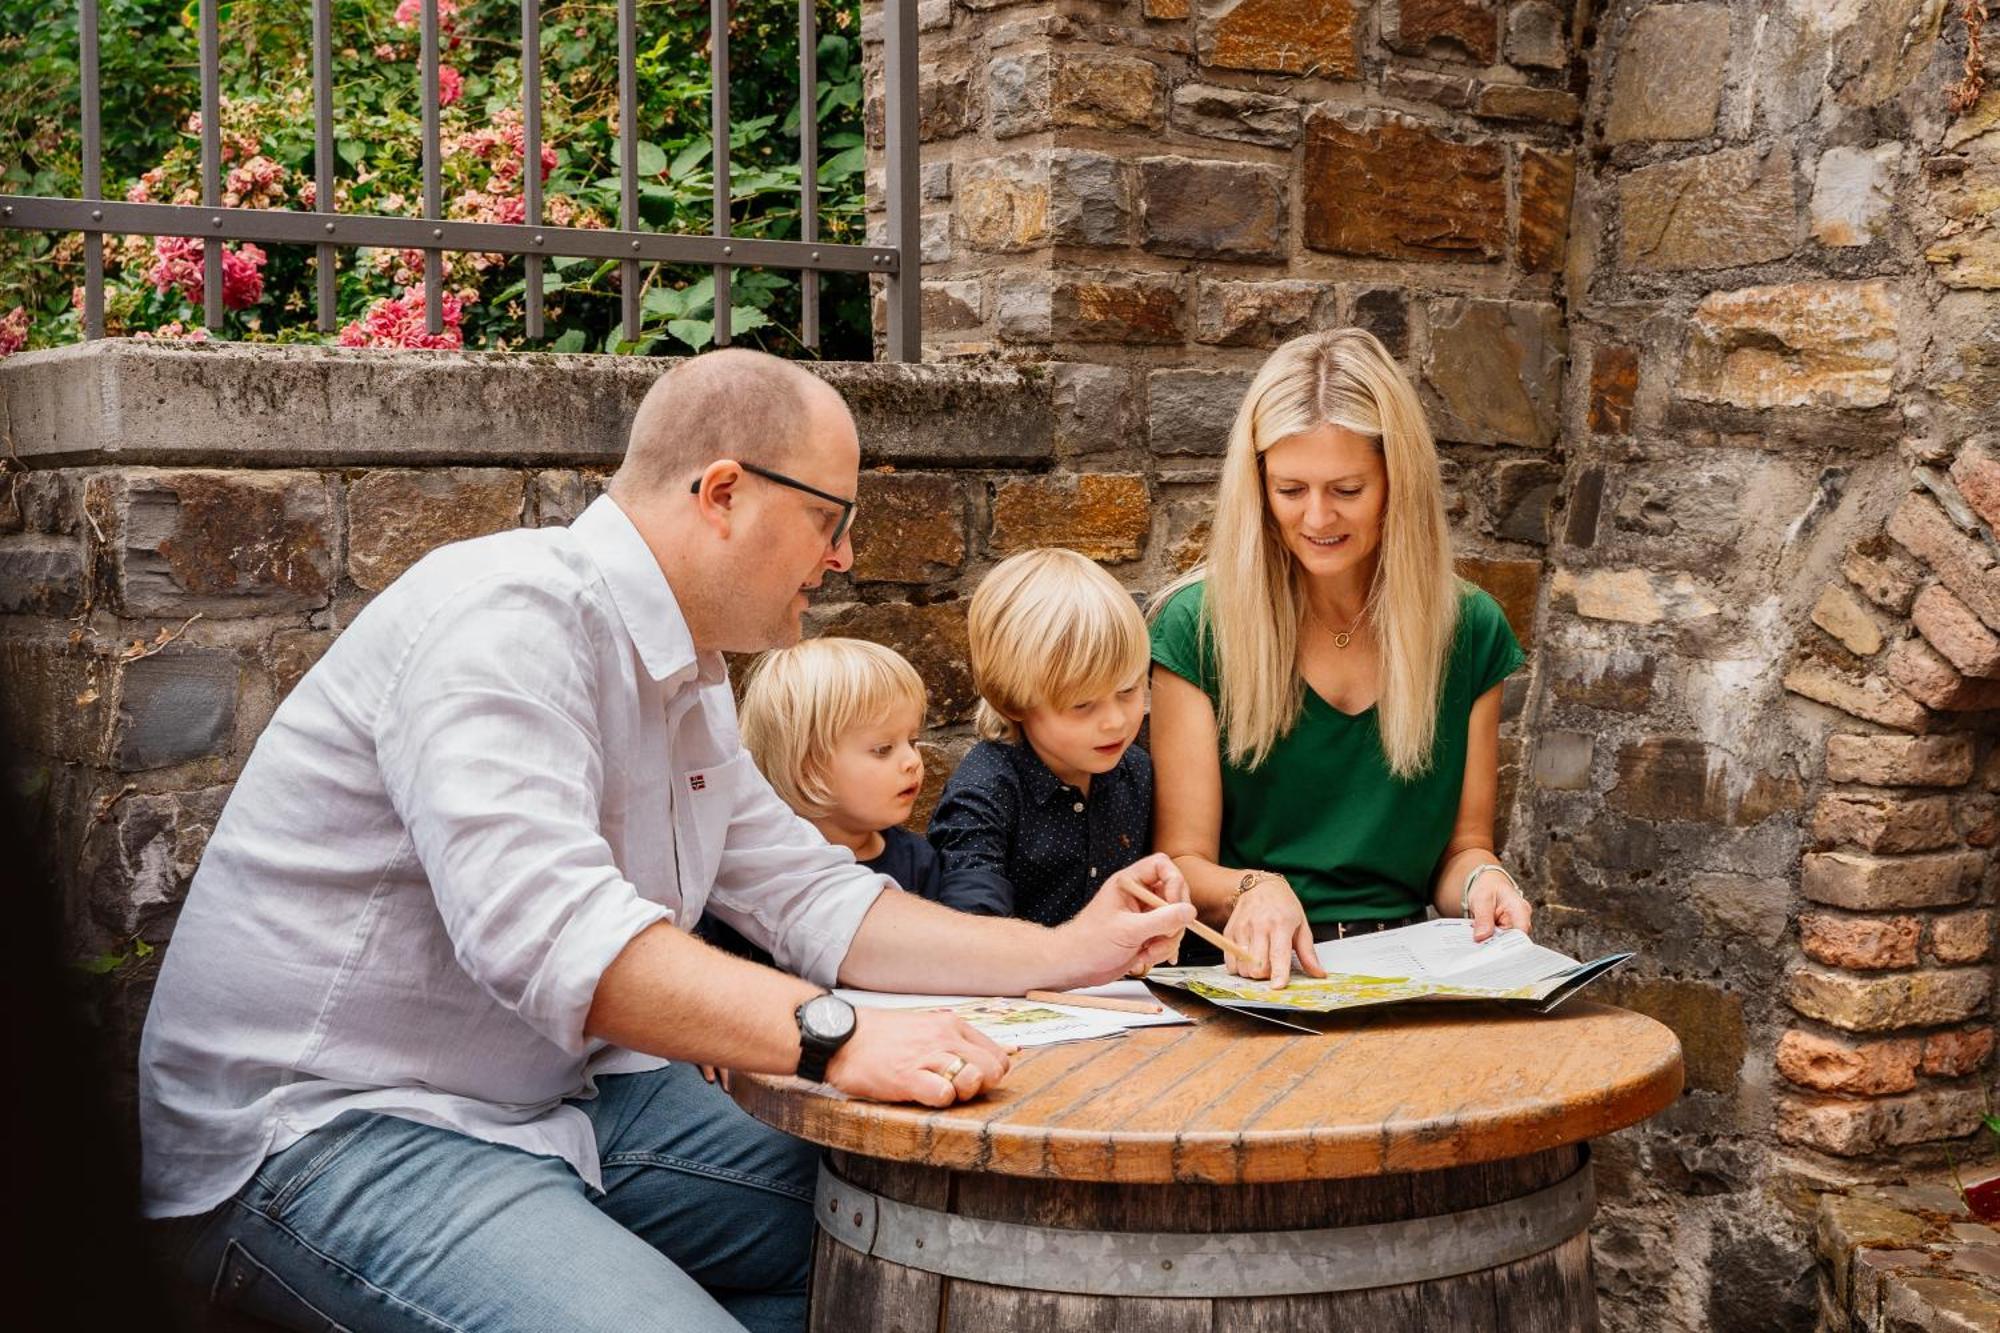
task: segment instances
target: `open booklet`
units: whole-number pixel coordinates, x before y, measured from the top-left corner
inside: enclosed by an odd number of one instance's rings
[[[1132,1028],[1190,1023],[1170,1006],[1162,1006],[1159,1013],[1143,1014],[1016,998],[905,994],[839,989],[835,993],[858,1007],[944,1009],[958,1014],[974,1027],[1003,1046],[1033,1046],[1117,1036]],[[1078,990],[1079,995],[1156,1002],[1140,981],[1128,980]]]
[[[1633,956],[1630,952],[1613,954],[1585,963],[1537,944],[1517,930],[1503,929],[1482,943],[1473,943],[1471,924],[1460,919],[1436,919],[1405,927],[1319,943],[1315,952],[1329,976],[1317,979],[1295,970],[1285,988],[1228,974],[1221,966],[1154,968],[1149,981],[1188,990],[1225,1007],[1261,1010],[1324,1012],[1403,1001],[1475,1000],[1507,1002],[1547,1014],[1585,986]]]

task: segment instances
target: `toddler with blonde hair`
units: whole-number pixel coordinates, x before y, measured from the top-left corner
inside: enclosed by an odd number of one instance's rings
[[[968,635],[975,686],[981,696],[976,722],[981,739],[954,772],[929,823],[928,836],[953,875],[975,878],[1014,915],[1053,927],[1082,909],[1105,878],[1148,854],[1151,839],[1152,769],[1147,753],[1132,746],[1145,716],[1149,650],[1146,626],[1131,596],[1091,559],[1065,549],[1037,549],[1005,559],[983,581],[969,604]]]
[[[927,701],[924,683],[909,662],[889,647],[856,639],[824,636],[765,653],[751,667],[738,713],[744,747],[779,797],[832,843],[850,848],[859,862],[895,881],[905,891],[975,914],[1006,915],[1007,904],[977,876],[951,876],[927,841],[899,826],[910,817],[924,778],[924,764],[918,748]],[[705,916],[701,932],[714,944],[749,957],[758,954],[731,929]]]

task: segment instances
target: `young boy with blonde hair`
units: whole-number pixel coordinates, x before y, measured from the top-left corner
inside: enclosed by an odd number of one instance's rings
[[[951,876],[926,840],[899,827],[910,816],[923,780],[924,764],[918,749],[926,703],[925,686],[913,667],[893,649],[856,639],[825,636],[762,654],[751,667],[739,709],[739,726],[746,749],[780,798],[832,843],[849,848],[859,862],[895,881],[905,891],[975,914],[1006,915],[1008,904],[976,876]],[[733,952],[757,956],[735,931],[704,918],[704,937]]]
[[[969,604],[968,630],[973,677],[981,699],[975,723],[982,738],[952,775],[929,824],[928,834],[952,875],[974,878],[1015,915],[1046,925],[1060,924],[1081,909],[1105,878],[1147,854],[1151,839],[1152,773],[1149,757],[1132,746],[1144,718],[1150,653],[1146,628],[1131,596],[1093,561],[1064,549],[1038,549],[1010,557],[988,573]]]

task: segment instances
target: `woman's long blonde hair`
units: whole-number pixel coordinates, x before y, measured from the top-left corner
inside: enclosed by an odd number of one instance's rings
[[[1297,666],[1299,632],[1306,612],[1304,585],[1267,508],[1261,455],[1278,441],[1331,424],[1373,439],[1385,460],[1387,495],[1379,563],[1367,606],[1383,653],[1378,717],[1383,747],[1393,774],[1408,779],[1430,766],[1440,694],[1457,621],[1461,585],[1455,575],[1435,445],[1412,385],[1378,340],[1365,330],[1349,328],[1305,335],[1278,347],[1255,376],[1235,417],[1225,455],[1205,560],[1153,600],[1156,609],[1183,586],[1206,580],[1202,632],[1214,644],[1219,682],[1218,722],[1229,762],[1255,768],[1294,725],[1304,704],[1304,683]]]

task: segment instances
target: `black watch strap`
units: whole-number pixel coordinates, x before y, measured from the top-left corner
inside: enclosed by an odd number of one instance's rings
[[[846,1032],[835,1036],[816,1031],[808,1022],[806,1014],[807,1007],[832,997],[826,994],[810,997],[795,1010],[795,1020],[799,1031],[801,1050],[800,1058],[796,1071],[798,1077],[810,1082],[824,1082],[828,1066],[832,1058],[852,1034],[854,1024],[850,1021]]]

